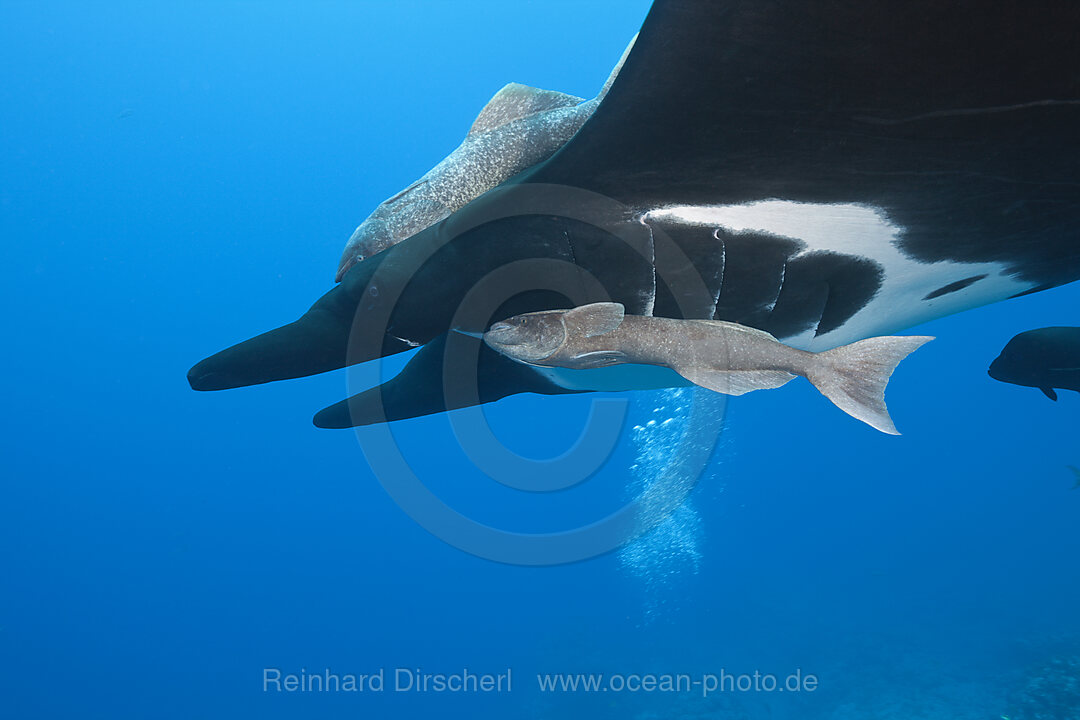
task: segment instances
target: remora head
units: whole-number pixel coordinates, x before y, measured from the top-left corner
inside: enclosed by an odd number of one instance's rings
[[[513,359],[528,363],[536,363],[552,356],[564,345],[567,339],[567,332],[562,319],[566,311],[548,311],[519,315],[494,324],[483,336],[485,343],[494,350]]]
[[[624,318],[624,306],[618,303],[603,302],[586,305],[568,310],[546,311],[519,315],[494,324],[484,336],[484,341],[494,350],[519,361],[536,364],[554,357],[567,343],[570,338],[590,338],[613,331],[621,324]]]

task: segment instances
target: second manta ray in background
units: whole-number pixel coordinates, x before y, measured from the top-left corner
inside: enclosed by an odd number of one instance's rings
[[[492,325],[483,340],[493,349],[513,359],[533,365],[574,369],[598,368],[625,363],[666,366],[696,385],[728,395],[740,395],[754,390],[779,388],[797,376],[806,377],[821,393],[843,411],[885,433],[898,434],[884,402],[884,390],[896,366],[911,353],[934,338],[923,336],[897,337],[875,337],[819,353],[807,352],[785,345],[768,333],[731,322],[700,320],[684,320],[628,315],[620,303],[595,303],[571,309],[523,314]]]

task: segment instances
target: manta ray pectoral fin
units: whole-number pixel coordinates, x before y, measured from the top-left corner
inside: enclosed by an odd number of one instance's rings
[[[510,359],[492,350],[480,340],[464,333],[452,333],[442,335],[423,346],[409,361],[398,375],[381,385],[364,391],[326,408],[315,415],[313,422],[318,428],[341,429],[407,419],[488,403],[517,393],[564,394],[580,391],[557,386],[534,368]],[[453,336],[456,343],[447,352],[448,338]],[[447,378],[453,379],[449,387],[444,383]]]
[[[1056,392],[1053,388],[1049,387],[1041,387],[1039,388],[1051,401],[1058,401],[1058,396]]]
[[[617,78],[627,58],[635,45],[639,34],[635,34],[628,44],[618,62],[609,75],[597,97],[602,100],[607,94]]]
[[[583,98],[559,92],[539,89],[516,83],[510,83],[497,92],[482,110],[474,122],[467,135],[471,136],[489,131],[511,122],[537,113],[565,107],[573,107],[583,102]]]
[[[781,387],[795,378],[794,374],[783,371],[766,370],[760,371],[733,371],[713,370],[705,368],[679,368],[678,373],[698,386],[726,395],[739,396],[756,390],[773,389]]]
[[[579,334],[584,338],[594,337],[608,333],[619,327],[625,318],[625,308],[621,303],[603,302],[580,306],[567,311],[563,315],[564,322],[568,328],[573,328],[575,334]]]

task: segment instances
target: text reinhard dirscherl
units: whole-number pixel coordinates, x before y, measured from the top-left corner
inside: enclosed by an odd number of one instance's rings
[[[459,671],[430,673],[418,668],[377,668],[368,674],[334,673],[328,668],[318,673],[302,668],[297,672],[286,673],[278,668],[263,668],[262,692],[292,693],[508,693],[513,691],[511,668],[495,673],[480,673],[465,669]],[[698,675],[649,673],[641,674],[537,674],[538,690],[543,693],[646,692],[700,693],[703,698],[718,692],[799,692],[810,693],[818,689],[818,677],[800,670],[783,677],[757,671],[750,674],[735,675],[723,670]]]
[[[279,668],[263,668],[263,692],[359,693],[407,692],[493,693],[511,692],[512,688],[512,672],[510,668],[500,673],[475,673],[467,669],[448,673],[427,673],[418,668],[379,668],[368,674],[334,673],[328,668],[320,672],[310,672],[303,668],[299,672],[283,673]]]

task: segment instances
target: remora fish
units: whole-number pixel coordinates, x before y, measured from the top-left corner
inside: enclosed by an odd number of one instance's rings
[[[1055,388],[1080,392],[1080,327],[1050,327],[1023,332],[1013,337],[988,369],[988,373],[991,377],[1002,382],[1038,388],[1051,400],[1059,400]]]
[[[785,345],[768,333],[726,321],[686,320],[627,315],[620,303],[595,303],[567,310],[526,313],[492,325],[483,340],[496,351],[521,362],[546,367],[586,369],[629,363],[666,366],[696,385],[728,395],[741,395],[755,390],[777,388],[802,375],[841,410],[885,433],[898,434],[884,401],[884,389],[899,362],[933,338],[922,336],[872,338],[818,353],[804,351]]]
[[[494,95],[475,120],[465,140],[448,156],[416,182],[382,203],[356,229],[347,242],[335,278],[337,283],[353,265],[386,249],[444,219],[482,194],[518,174],[546,160],[570,140],[594,112],[609,91],[636,39],[635,35],[598,95],[590,101],[572,95],[510,83]]]

